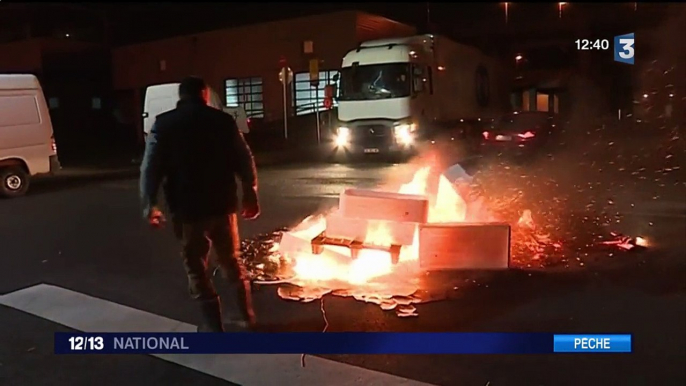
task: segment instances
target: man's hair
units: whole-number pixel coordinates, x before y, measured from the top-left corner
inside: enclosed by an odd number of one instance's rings
[[[186,78],[182,80],[179,86],[179,97],[203,97],[203,94],[207,86],[204,80],[199,77],[192,76]]]

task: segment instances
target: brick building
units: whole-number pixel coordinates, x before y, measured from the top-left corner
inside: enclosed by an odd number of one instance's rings
[[[323,106],[324,85],[331,83],[345,53],[362,41],[380,38],[414,35],[415,28],[383,17],[354,11],[345,11],[207,32],[115,48],[112,53],[113,85],[119,112],[137,124],[139,129],[145,88],[151,85],[178,81],[185,76],[192,74],[201,76],[224,98],[227,105],[242,105],[253,120],[276,121],[283,119],[283,89],[278,77],[281,62],[285,61],[294,73],[293,83],[289,86],[288,97],[289,115],[300,115],[312,112],[316,101]],[[317,92],[309,83],[310,59],[318,59],[320,84]]]

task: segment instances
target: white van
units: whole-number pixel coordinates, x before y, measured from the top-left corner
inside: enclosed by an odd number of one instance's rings
[[[26,194],[32,176],[53,172],[60,168],[50,115],[39,81],[34,75],[0,75],[0,196],[9,197],[17,197]]]
[[[145,96],[143,117],[144,121],[144,134],[147,136],[150,132],[155,120],[158,115],[175,108],[179,99],[178,93],[179,83],[164,84],[151,86],[147,88]],[[249,133],[249,121],[243,108],[241,107],[224,107],[221,99],[215,91],[210,88],[210,98],[209,105],[234,116],[239,129],[243,133]]]

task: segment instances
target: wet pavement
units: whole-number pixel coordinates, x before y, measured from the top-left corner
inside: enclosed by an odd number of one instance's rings
[[[686,311],[686,240],[686,218],[678,208],[683,201],[678,186],[654,200],[653,183],[635,184],[631,201],[623,205],[619,231],[648,238],[652,248],[629,253],[594,251],[583,257],[585,265],[569,264],[546,268],[534,267],[493,274],[480,273],[436,274],[425,279],[429,285],[442,288],[447,300],[418,305],[419,317],[402,319],[373,305],[346,298],[326,296],[323,300],[304,304],[279,298],[276,286],[259,286],[255,293],[256,308],[264,331],[320,331],[326,326],[328,331],[453,331],[628,332],[636,336],[633,355],[463,356],[331,356],[338,363],[353,364],[344,370],[357,374],[361,367],[435,385],[514,385],[645,384],[682,385],[686,379],[684,368]],[[28,197],[0,202],[0,295],[45,283],[186,323],[199,324],[199,314],[186,293],[186,281],[178,256],[177,245],[169,231],[153,232],[140,219],[136,180],[124,177],[103,180],[37,186]],[[147,356],[88,357],[84,356],[55,357],[52,353],[52,334],[65,326],[0,305],[0,383],[7,385],[91,385],[94,378],[104,385],[194,384],[209,385],[228,383],[209,375]],[[360,164],[348,165],[323,164],[264,168],[259,172],[263,215],[258,221],[240,224],[242,236],[249,237],[299,223],[304,217],[335,205],[338,194],[347,187],[374,187],[390,180],[392,186],[408,180],[415,169],[412,165]],[[305,370],[297,363],[286,370],[274,365],[273,371],[305,372],[317,363],[306,358]],[[574,213],[608,211],[574,201]],[[323,385],[339,385],[331,373],[315,383]],[[373,373],[359,373],[359,384],[384,384],[368,381]],[[502,169],[503,176],[521,178],[509,169]],[[532,206],[534,219],[544,217]],[[49,368],[52,377],[37,376]],[[532,198],[528,202],[546,202],[543,198]]]

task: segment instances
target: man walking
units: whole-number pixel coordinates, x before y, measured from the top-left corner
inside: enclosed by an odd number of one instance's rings
[[[219,265],[225,278],[235,287],[241,320],[237,322],[241,327],[250,328],[255,324],[249,281],[239,257],[240,242],[237,225],[238,198],[236,176],[240,179],[242,187],[242,217],[253,220],[259,216],[256,169],[251,152],[232,116],[207,105],[208,89],[204,81],[196,76],[183,79],[179,87],[179,101],[175,109],[157,116],[146,142],[146,149],[141,169],[140,192],[144,209],[144,216],[153,227],[161,227],[165,220],[157,205],[158,190],[164,179],[164,191],[175,234],[181,243],[183,260],[188,277],[190,296],[200,302],[204,323],[198,331],[223,332],[221,303],[208,273],[208,256],[212,246],[215,250]]]

